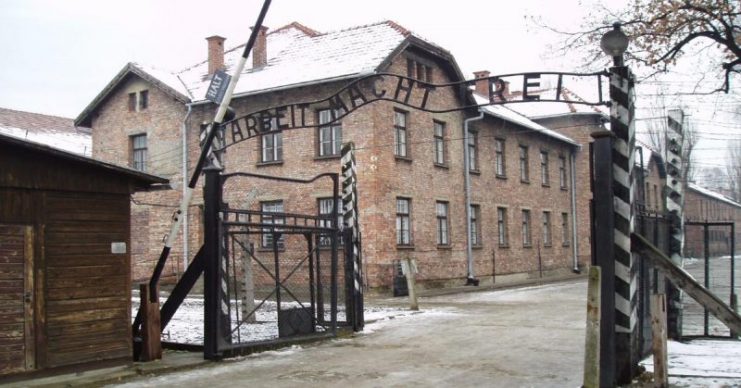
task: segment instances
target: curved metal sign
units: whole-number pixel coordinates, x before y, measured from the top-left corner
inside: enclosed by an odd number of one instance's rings
[[[507,74],[443,84],[434,84],[395,74],[385,73],[373,74],[356,79],[332,95],[323,99],[278,106],[257,111],[234,119],[223,124],[219,136],[220,150],[258,135],[297,128],[316,127],[320,125],[314,117],[312,112],[329,109],[332,121],[320,124],[326,125],[339,120],[358,108],[376,101],[389,101],[420,110],[435,113],[442,113],[499,104],[537,101],[548,102],[565,102],[588,105],[603,105],[607,104],[602,95],[602,77],[608,77],[608,72],[588,73],[529,72],[531,73]],[[564,91],[570,83],[597,87],[597,99],[593,100],[564,100]],[[480,83],[485,83],[488,100],[482,104],[469,99],[469,104],[451,103],[451,101],[467,101],[465,98],[470,89]],[[509,85],[522,85],[516,93],[509,93]],[[460,97],[451,99],[451,95]]]

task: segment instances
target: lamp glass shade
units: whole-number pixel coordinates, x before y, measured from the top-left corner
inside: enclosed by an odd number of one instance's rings
[[[610,56],[613,57],[621,56],[626,50],[628,46],[629,41],[627,36],[621,31],[619,27],[615,27],[614,29],[609,31],[603,35],[600,41],[600,46],[605,53]]]

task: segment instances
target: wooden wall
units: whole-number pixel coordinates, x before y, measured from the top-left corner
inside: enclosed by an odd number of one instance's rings
[[[111,242],[124,242],[129,247],[129,195],[8,189],[0,187],[0,224],[26,225],[33,230],[34,239],[33,270],[34,297],[32,334],[35,345],[36,368],[41,369],[96,361],[131,358],[132,350],[130,327],[130,254],[111,254]],[[18,291],[1,289],[2,295],[18,295]]]

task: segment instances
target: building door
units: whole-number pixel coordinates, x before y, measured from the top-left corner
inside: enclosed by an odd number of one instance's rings
[[[0,375],[26,371],[35,368],[34,351],[33,324],[33,232],[32,226],[7,225],[0,224]]]

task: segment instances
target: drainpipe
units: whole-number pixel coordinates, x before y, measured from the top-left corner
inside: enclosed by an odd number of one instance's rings
[[[183,120],[182,127],[182,186],[183,198],[185,198],[187,194],[187,190],[188,186],[186,182],[188,175],[188,138],[187,136],[189,119],[192,112],[192,104],[186,104],[187,112]],[[182,214],[183,230],[183,273],[186,270],[188,265],[189,251],[188,237],[189,237],[188,207],[186,205]]]
[[[479,116],[465,119],[463,128],[464,134],[463,138],[464,158],[464,184],[466,208],[466,228],[467,244],[466,248],[467,264],[467,285],[478,285],[478,280],[475,279],[472,252],[472,241],[470,219],[471,221],[471,192],[470,175],[469,152],[468,144],[469,136],[469,123],[473,121],[483,120],[484,112],[480,112]]]
[[[576,196],[576,152],[572,151],[570,154],[571,196],[572,228],[572,244],[573,266],[573,273],[581,273],[578,264],[578,245],[577,241],[578,235],[577,227],[578,223],[577,217]]]

